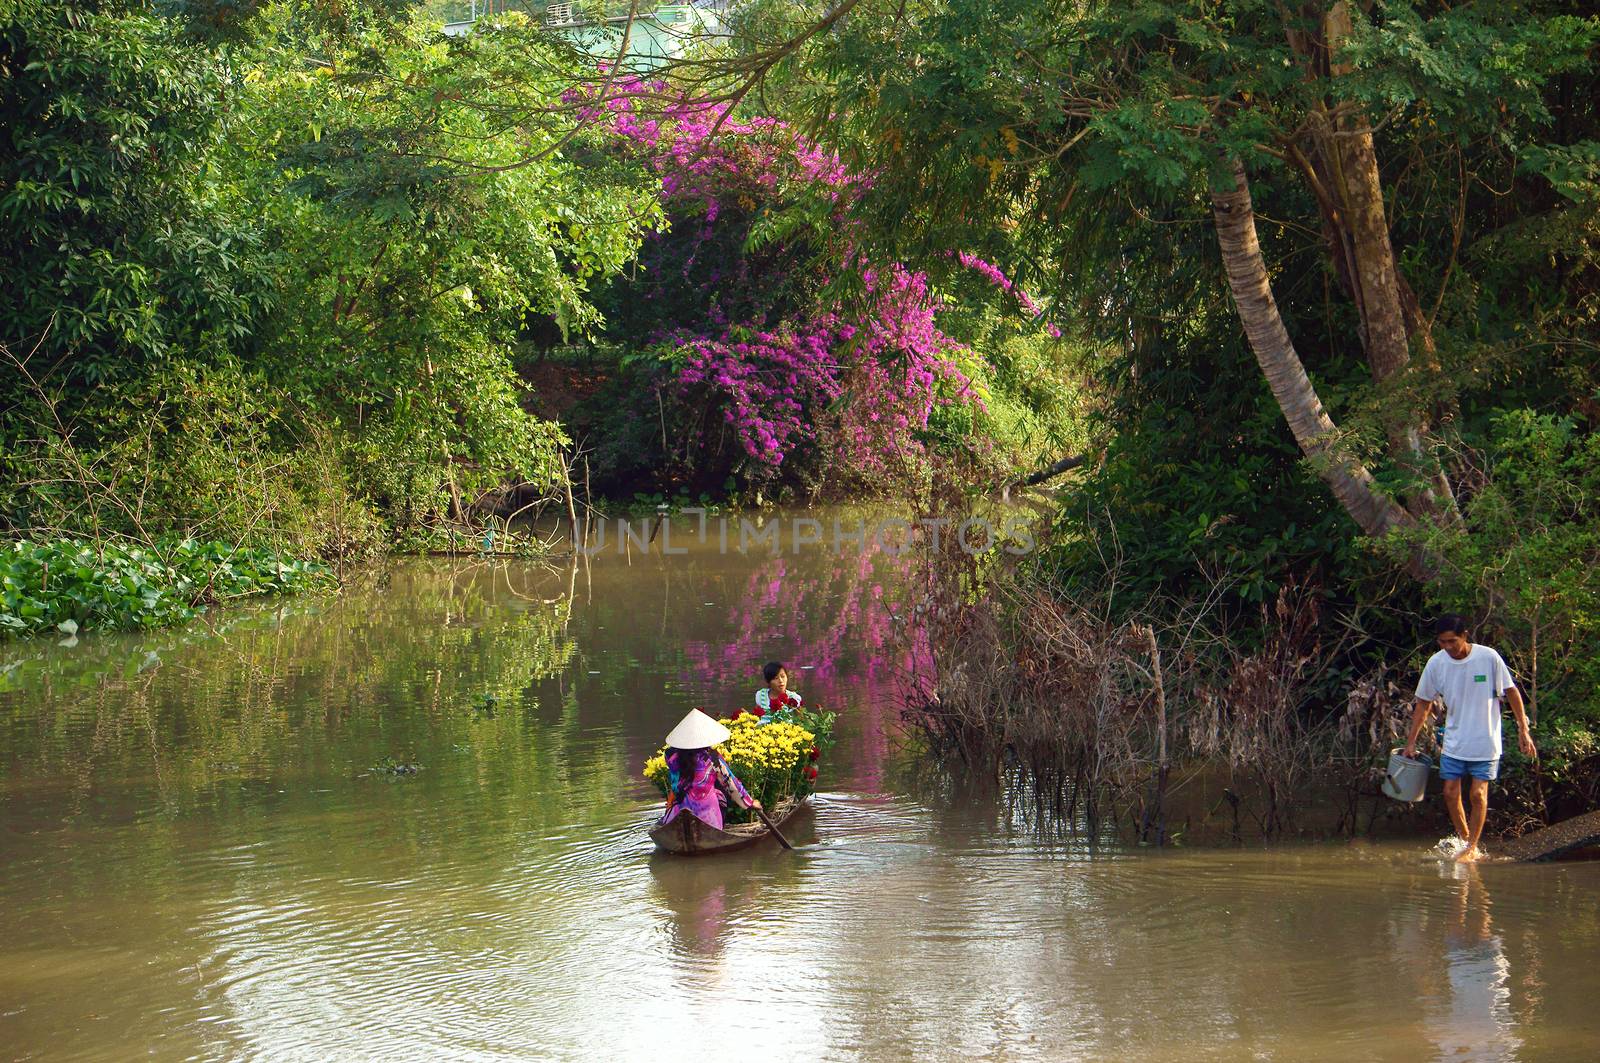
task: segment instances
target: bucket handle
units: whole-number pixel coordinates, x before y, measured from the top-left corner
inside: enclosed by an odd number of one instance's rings
[[[1430,756],[1424,753],[1420,753],[1414,757],[1404,758],[1421,765],[1426,768],[1432,769],[1432,760]],[[1390,752],[1391,756],[1398,755],[1403,755],[1403,747],[1393,747]]]

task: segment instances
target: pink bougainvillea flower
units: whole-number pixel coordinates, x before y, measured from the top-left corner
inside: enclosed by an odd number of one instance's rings
[[[783,122],[769,117],[739,118],[726,102],[678,96],[663,82],[617,72],[608,81],[568,94],[587,122],[614,137],[622,152],[645,163],[659,177],[663,204],[687,252],[653,271],[646,301],[675,296],[662,284],[684,284],[685,304],[708,307],[701,325],[682,323],[656,338],[673,349],[677,396],[686,408],[705,411],[688,444],[743,455],[740,474],[751,481],[776,478],[797,452],[821,456],[825,466],[863,484],[884,483],[918,468],[925,451],[921,437],[936,409],[956,403],[982,406],[954,358],[962,349],[937,323],[938,300],[925,274],[847,252],[836,268],[858,276],[868,298],[850,308],[818,298],[766,298],[768,288],[797,293],[818,288],[814,283],[790,284],[782,275],[781,247],[764,251],[763,266],[753,267],[750,253],[727,251],[743,247],[754,215],[817,193],[840,207],[837,220],[844,226],[843,204],[871,183]],[[975,258],[973,267],[1012,290],[1002,271]]]

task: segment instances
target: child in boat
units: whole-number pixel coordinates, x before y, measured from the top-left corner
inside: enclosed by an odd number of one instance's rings
[[[664,825],[685,811],[718,830],[724,827],[723,804],[732,799],[739,808],[761,808],[760,802],[752,797],[727,764],[711,747],[726,741],[731,735],[725,727],[695,708],[667,736],[665,757],[668,770],[667,807],[659,823]]]
[[[787,689],[788,674],[783,662],[773,661],[764,665],[763,674],[766,685],[755,694],[755,703],[765,714],[788,707],[799,707],[803,698],[797,693]]]

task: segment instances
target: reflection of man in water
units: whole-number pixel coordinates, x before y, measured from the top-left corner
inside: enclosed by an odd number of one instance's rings
[[[1445,873],[1461,882],[1454,898],[1454,918],[1447,924],[1444,940],[1445,977],[1449,993],[1448,1010],[1437,1029],[1436,1039],[1442,1058],[1470,1060],[1498,1060],[1512,1058],[1521,1044],[1514,1034],[1510,1007],[1509,968],[1500,937],[1493,932],[1488,894],[1475,865],[1445,865]]]

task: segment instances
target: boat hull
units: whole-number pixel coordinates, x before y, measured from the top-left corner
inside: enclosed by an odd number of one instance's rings
[[[770,837],[772,831],[758,820],[752,823],[737,825],[727,829],[717,829],[685,811],[666,824],[658,824],[648,832],[658,851],[684,855],[702,855],[735,851],[755,845]],[[781,801],[769,814],[780,829],[797,815],[805,803],[805,798]]]

